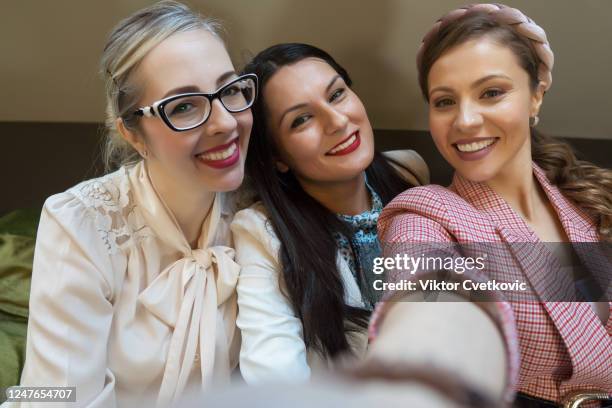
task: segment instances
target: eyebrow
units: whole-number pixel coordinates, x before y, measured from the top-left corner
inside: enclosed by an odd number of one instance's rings
[[[341,78],[342,77],[338,74],[334,76],[327,86],[325,90],[327,92],[328,92],[337,80]]]
[[[162,98],[163,99],[169,96],[183,93],[202,92],[200,88],[194,85],[186,85],[188,86],[183,86],[172,89],[165,94]],[[218,77],[216,83],[219,88],[227,82],[231,77],[236,76],[235,71],[227,71]]]
[[[477,80],[473,83],[471,85],[471,89],[476,88],[482,84],[492,79],[499,78],[503,79],[512,80],[510,77],[502,74],[491,74],[493,75],[488,75]],[[433,88],[429,93],[431,96],[434,92],[439,91],[443,91],[452,92],[452,88],[444,86],[438,86],[440,87]]]
[[[293,106],[287,109],[281,116],[279,120],[279,127],[282,122],[285,116],[289,113],[296,110],[303,108],[308,105],[306,103],[302,103]],[[342,77],[338,74],[332,78],[328,84],[325,89],[325,93],[329,92],[329,91],[338,79]]]
[[[237,76],[236,72],[232,70],[233,71],[228,71],[221,75],[219,77],[216,82],[218,86],[219,87],[220,87],[225,84],[228,80],[234,76]]]

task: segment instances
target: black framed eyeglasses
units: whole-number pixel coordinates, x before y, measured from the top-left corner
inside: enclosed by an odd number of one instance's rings
[[[139,108],[133,113],[138,116],[151,117],[158,116],[173,130],[179,132],[193,129],[205,123],[211,115],[212,103],[217,98],[227,111],[233,113],[238,113],[250,108],[256,99],[258,78],[255,74],[245,74],[224,85],[215,92],[210,94],[204,93],[186,93],[170,96],[156,102],[149,106]]]

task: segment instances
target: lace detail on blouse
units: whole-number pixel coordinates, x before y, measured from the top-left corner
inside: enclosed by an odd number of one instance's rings
[[[87,207],[87,214],[93,215],[96,228],[110,253],[116,253],[124,248],[135,238],[139,239],[145,236],[148,229],[130,190],[127,169],[122,168],[115,172],[99,178],[86,181],[68,190],[73,194]]]

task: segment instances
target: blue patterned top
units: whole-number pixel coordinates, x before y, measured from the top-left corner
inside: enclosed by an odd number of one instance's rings
[[[373,273],[373,266],[374,258],[381,256],[381,249],[377,234],[377,222],[383,207],[382,202],[379,196],[366,181],[366,185],[371,196],[372,208],[362,213],[355,215],[348,215],[338,214],[337,216],[353,228],[354,232],[353,236],[349,239],[338,232],[335,237],[341,255],[347,262],[351,271],[357,282],[366,308],[372,311],[374,306],[379,299],[379,293],[373,289],[373,281],[381,277]]]

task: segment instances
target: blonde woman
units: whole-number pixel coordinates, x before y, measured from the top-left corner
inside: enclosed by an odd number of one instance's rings
[[[255,98],[257,81],[254,75],[238,76],[217,31],[217,25],[179,3],[164,1],[136,13],[116,25],[105,46],[101,65],[106,79],[108,140],[105,153],[108,165],[120,168],[98,179],[89,180],[47,200],[43,209],[34,259],[25,368],[22,375],[22,386],[76,386],[76,402],[65,406],[125,407],[153,398],[159,406],[165,406],[190,389],[200,390],[214,383],[227,382],[237,361],[236,302],[234,289],[239,272],[229,234],[231,207],[224,192],[234,190],[242,183],[244,162],[252,124],[250,107]]]

